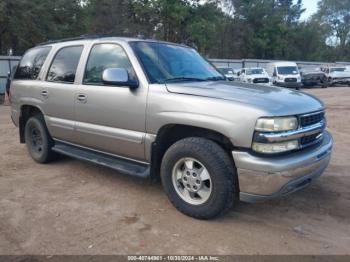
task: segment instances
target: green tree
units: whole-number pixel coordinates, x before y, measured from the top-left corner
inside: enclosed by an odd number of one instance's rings
[[[83,8],[80,0],[44,0],[18,0],[14,1],[10,0],[0,0],[0,51],[3,55],[8,48],[12,48],[16,54],[21,55],[27,49],[41,42],[49,40],[62,38],[81,34],[85,31],[84,22]]]
[[[343,60],[345,55],[349,60],[350,58],[350,0],[321,0],[319,3],[319,11],[315,16],[315,20],[319,22],[324,27],[328,28],[328,42],[330,42],[332,47],[334,50],[334,58],[339,59],[343,58]]]

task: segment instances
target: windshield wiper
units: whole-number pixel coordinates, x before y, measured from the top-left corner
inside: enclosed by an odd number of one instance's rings
[[[225,78],[220,76],[216,76],[218,77],[209,77],[204,80],[206,81],[220,81],[225,80]]]
[[[174,82],[189,81],[206,81],[206,79],[199,78],[189,77],[176,77],[172,78],[169,78],[162,81],[164,83]]]

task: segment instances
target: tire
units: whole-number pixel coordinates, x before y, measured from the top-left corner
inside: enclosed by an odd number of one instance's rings
[[[49,162],[53,160],[56,156],[55,152],[52,151],[52,149],[54,142],[49,133],[46,126],[43,116],[39,114],[32,117],[26,122],[25,129],[25,139],[27,148],[30,155],[36,162],[44,164]]]
[[[230,210],[239,198],[238,180],[236,170],[233,162],[225,151],[217,144],[207,139],[196,137],[181,140],[172,145],[164,155],[161,166],[161,178],[163,187],[169,199],[176,208],[181,212],[189,216],[199,219],[210,219],[223,214]],[[191,188],[196,186],[198,182],[196,178],[200,178],[202,184],[197,188],[198,192],[193,192],[196,188]],[[193,161],[192,169],[187,167],[191,167],[190,161]],[[192,190],[188,195],[184,192]],[[187,183],[184,179],[191,182]],[[178,178],[181,173],[181,179]],[[192,177],[196,174],[196,177]]]

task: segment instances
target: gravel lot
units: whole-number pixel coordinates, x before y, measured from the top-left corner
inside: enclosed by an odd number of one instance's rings
[[[346,87],[323,89],[307,89],[306,91],[318,96],[328,105],[328,124],[335,140],[333,159],[330,166],[322,177],[311,186],[286,198],[258,204],[241,204],[224,217],[211,221],[200,221],[187,217],[176,211],[168,201],[159,184],[150,184],[142,180],[121,175],[109,169],[67,158],[63,158],[46,166],[34,163],[28,155],[25,146],[18,143],[18,132],[9,118],[10,107],[0,106],[0,254],[188,254],[350,254],[350,120],[350,88]]]

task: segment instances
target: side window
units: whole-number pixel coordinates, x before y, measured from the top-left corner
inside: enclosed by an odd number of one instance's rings
[[[66,47],[59,50],[56,55],[52,63],[47,76],[47,81],[56,82],[70,83],[74,83],[77,69],[84,46],[72,46],[70,47]]]
[[[127,69],[129,73],[129,77],[132,79],[136,79],[136,76],[128,57],[122,47],[116,44],[96,44],[91,50],[86,67],[83,83],[86,84],[103,85],[102,75],[104,70],[110,68],[123,68]]]
[[[42,67],[51,49],[51,47],[40,47],[28,51],[22,58],[20,63],[17,68],[16,72],[14,76],[14,79],[23,80],[36,80],[38,77]]]

